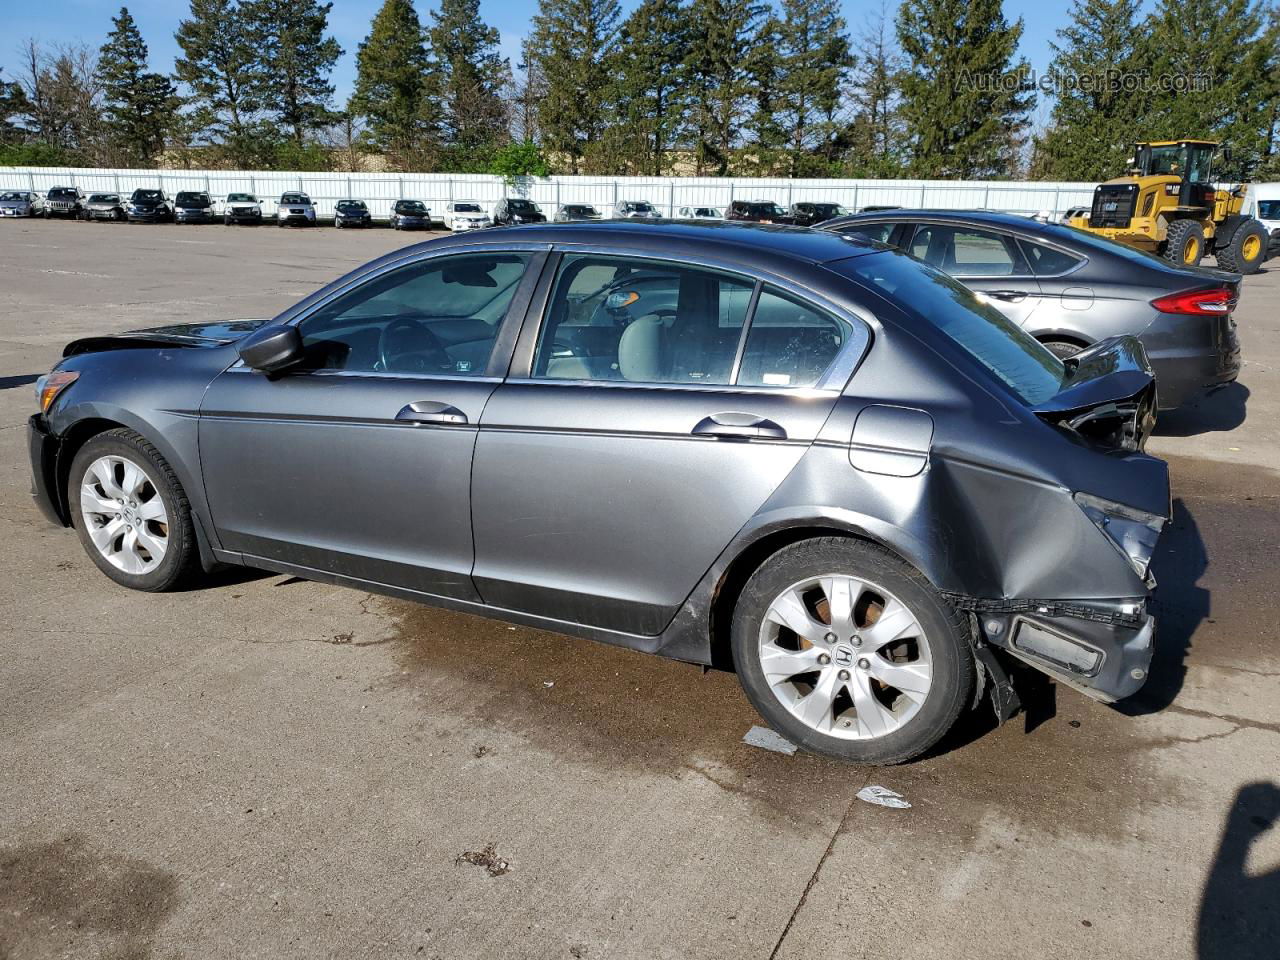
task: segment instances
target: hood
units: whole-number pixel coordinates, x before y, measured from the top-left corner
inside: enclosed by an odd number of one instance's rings
[[[32,201],[24,200],[4,200],[0,202],[0,207],[7,208],[29,207]]]
[[[144,200],[132,200],[128,203],[137,208],[151,208],[164,205],[165,201],[150,199],[146,199]]]
[[[202,347],[225,346],[237,341],[268,321],[264,319],[244,319],[209,323],[175,324],[78,339],[66,345],[63,352],[63,357],[120,349],[154,348],[159,346],[178,347]]]

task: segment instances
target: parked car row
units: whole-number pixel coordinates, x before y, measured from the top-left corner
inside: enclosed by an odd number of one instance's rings
[[[52,523],[74,527],[91,562],[118,584],[145,592],[171,589],[221,564],[247,565],[592,638],[736,672],[750,702],[792,744],[847,760],[890,764],[922,754],[983,699],[1005,720],[1017,708],[1020,663],[1106,702],[1131,695],[1145,683],[1156,643],[1149,566],[1170,513],[1168,465],[1143,451],[1154,424],[1157,384],[1137,329],[1169,318],[1218,337],[1238,293],[1239,278],[1128,259],[1066,227],[906,211],[834,220],[826,230],[631,218],[445,237],[393,250],[268,320],[207,322],[88,337],[66,345],[61,363],[38,381],[28,439],[36,502]],[[1111,318],[1094,345],[1063,361],[992,304],[1118,316],[1119,285],[1142,296],[1124,324]],[[1157,358],[1173,327],[1147,342]],[[507,216],[539,213],[508,200]]]

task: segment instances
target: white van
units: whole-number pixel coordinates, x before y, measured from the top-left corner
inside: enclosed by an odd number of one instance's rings
[[[1280,257],[1280,182],[1255,183],[1249,187],[1243,212],[1256,218],[1262,223],[1270,237],[1269,252],[1270,257]]]

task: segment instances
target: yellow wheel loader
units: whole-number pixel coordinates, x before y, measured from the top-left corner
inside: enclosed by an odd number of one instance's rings
[[[1212,252],[1221,268],[1241,274],[1255,274],[1267,257],[1268,235],[1260,221],[1241,213],[1248,185],[1242,184],[1233,190],[1216,188],[1210,175],[1218,142],[1199,140],[1182,140],[1137,143],[1133,165],[1126,175],[1100,184],[1095,190],[1092,207],[1087,214],[1070,219],[1070,224],[1164,257],[1177,264],[1198,265],[1205,254]],[[1223,161],[1230,161],[1230,150],[1223,150]]]

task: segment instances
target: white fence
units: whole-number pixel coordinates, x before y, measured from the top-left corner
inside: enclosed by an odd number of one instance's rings
[[[508,195],[529,197],[550,213],[566,202],[592,204],[606,216],[618,200],[645,200],[672,217],[684,206],[710,206],[724,209],[733,200],[771,200],[786,206],[799,201],[832,201],[854,210],[870,205],[958,209],[990,209],[1026,215],[1044,211],[1059,215],[1070,206],[1090,204],[1095,184],[1072,182],[959,181],[744,178],[584,177],[563,176],[523,180],[509,187],[500,177],[473,174],[321,173],[266,171],[206,171],[74,168],[0,167],[0,189],[24,189],[45,193],[54,186],[77,186],[88,192],[130,193],[137,188],[160,188],[170,195],[182,190],[208,192],[219,205],[231,192],[249,192],[264,200],[264,214],[272,216],[276,199],[285,191],[307,192],[321,216],[332,215],[335,202],[348,198],[366,200],[374,217],[387,218],[396,199],[422,200],[437,218],[450,200],[477,200],[490,211],[498,199]]]

